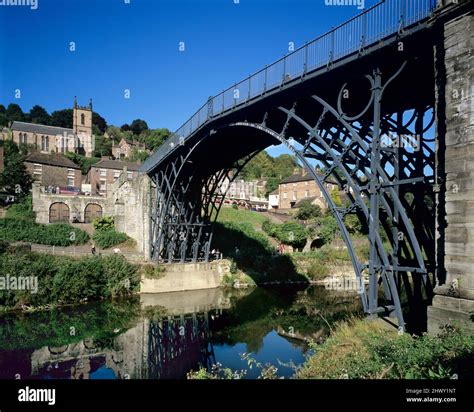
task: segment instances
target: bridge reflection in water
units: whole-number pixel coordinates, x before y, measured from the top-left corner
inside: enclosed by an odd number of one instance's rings
[[[333,291],[315,287],[304,289],[267,289],[259,288],[246,290],[218,289],[148,295],[114,302],[108,301],[24,315],[9,314],[0,317],[0,379],[183,379],[192,370],[196,371],[201,367],[209,369],[217,362],[236,371],[246,367],[240,356],[244,352],[252,352],[260,363],[273,362],[283,377],[290,377],[295,371],[287,365],[303,363],[308,340],[319,341],[327,335],[327,325],[349,317],[361,310],[356,292]],[[258,377],[258,371],[252,370],[247,373],[248,378]],[[75,335],[69,335],[72,324],[75,328]]]

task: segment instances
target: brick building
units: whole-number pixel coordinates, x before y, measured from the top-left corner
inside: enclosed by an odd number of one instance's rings
[[[117,180],[121,173],[125,168],[127,173],[127,179],[130,180],[135,179],[138,175],[138,169],[140,168],[140,164],[131,162],[112,160],[104,158],[92,166],[88,174],[87,180],[91,185],[91,194],[96,195],[107,196],[107,187],[112,185]]]
[[[306,170],[306,172],[294,174],[280,182],[278,190],[279,209],[290,209],[298,206],[298,203],[303,200],[310,200],[313,204],[317,204],[323,209],[328,208],[322,192],[317,185],[312,176]],[[327,182],[325,184],[328,191],[331,191],[336,184]]]
[[[112,139],[112,156],[118,160],[122,159],[127,158],[131,156],[133,149],[144,151],[146,150],[146,146],[143,144],[138,142],[128,141],[126,139],[122,138],[118,144],[115,144]]]
[[[71,187],[80,189],[82,181],[82,176],[80,167],[63,155],[59,154],[48,154],[36,152],[29,155],[24,162],[28,171],[35,180],[39,182],[42,186],[67,187]]]

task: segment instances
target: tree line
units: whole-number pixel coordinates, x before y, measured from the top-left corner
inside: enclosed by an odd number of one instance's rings
[[[94,157],[108,156],[112,155],[112,142],[118,143],[122,138],[129,142],[136,143],[140,143],[143,149],[135,148],[130,157],[126,160],[135,161],[144,161],[149,156],[149,152],[155,151],[170,135],[170,131],[166,128],[150,129],[146,121],[142,119],[135,119],[130,124],[126,123],[118,127],[108,124],[106,119],[96,112],[92,112],[92,130],[95,137],[95,150],[93,154]],[[50,114],[41,105],[34,105],[29,112],[24,112],[18,104],[11,103],[6,107],[0,103],[0,127],[8,127],[12,122],[17,121],[60,127],[69,128],[73,128],[73,109],[65,109],[54,111]]]

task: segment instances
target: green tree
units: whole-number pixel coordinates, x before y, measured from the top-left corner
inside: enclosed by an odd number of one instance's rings
[[[0,113],[0,127],[4,127],[8,126],[9,120],[7,116],[3,113]]]
[[[73,109],[62,109],[64,110],[60,110],[52,112],[51,117],[51,125],[54,126],[68,128],[72,128],[73,126]]]
[[[112,141],[109,139],[107,139],[103,136],[95,136],[95,149],[92,156],[96,157],[107,156],[111,156],[112,152]]]
[[[38,105],[34,105],[31,109],[28,116],[30,122],[38,124],[50,125],[51,117],[47,111],[42,107]]]
[[[128,124],[123,124],[120,129],[123,131],[130,131],[131,129],[130,130],[130,125]]]
[[[107,123],[105,119],[97,113],[93,111],[92,120],[93,125],[97,126],[101,133],[99,134],[103,134],[107,129]]]
[[[4,114],[6,113],[6,109],[4,105],[2,104],[0,104],[0,114]]]
[[[130,126],[130,130],[136,135],[138,135],[146,130],[148,130],[148,127],[147,122],[141,119],[136,119],[134,120],[133,120]]]
[[[159,128],[157,129],[147,130],[141,133],[138,140],[144,143],[148,149],[154,151],[170,136],[171,132],[166,128]]]
[[[149,155],[147,151],[136,149],[138,148],[133,148],[131,154],[128,158],[129,161],[134,162],[138,162],[142,163],[148,159]]]
[[[340,197],[339,190],[339,188],[336,184],[331,191],[330,194],[330,195],[336,207],[341,207],[342,205],[342,201]]]
[[[15,196],[16,199],[21,200],[29,194],[33,180],[28,172],[24,163],[25,156],[21,154],[15,142],[8,140],[4,142],[5,163],[3,172],[0,175],[0,186],[6,194]]]
[[[298,212],[296,214],[296,218],[302,220],[308,220],[314,218],[323,216],[322,215],[322,211],[320,206],[318,205],[312,204],[310,200],[303,200],[300,204]]]
[[[6,110],[6,115],[10,121],[23,121],[25,120],[25,116],[21,108],[18,104],[14,104],[12,103],[10,104],[9,104]]]

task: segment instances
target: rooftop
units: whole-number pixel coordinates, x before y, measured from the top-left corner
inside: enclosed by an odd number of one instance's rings
[[[39,134],[50,135],[57,135],[72,134],[74,133],[73,129],[66,128],[39,124],[29,123],[24,122],[14,121],[11,127],[11,129],[15,131],[35,133]]]
[[[93,167],[107,169],[112,169],[121,170],[125,167],[127,167],[127,170],[132,171],[138,171],[141,165],[137,163],[125,161],[105,159],[103,159],[98,162],[91,167]]]
[[[25,159],[25,162],[35,163],[53,166],[60,167],[72,168],[76,169],[80,169],[80,167],[62,154],[49,154],[34,152]]]

